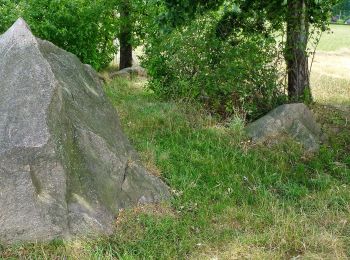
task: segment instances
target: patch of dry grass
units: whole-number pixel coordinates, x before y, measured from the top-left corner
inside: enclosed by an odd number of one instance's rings
[[[322,37],[318,46],[314,61],[312,65],[311,79],[312,93],[315,101],[321,104],[344,105],[350,105],[350,26],[338,25],[330,25],[330,31],[323,33]]]
[[[292,207],[288,207],[284,209],[279,205],[271,205],[269,212],[260,212],[253,215],[250,208],[246,207],[232,209],[226,213],[223,219],[230,220],[224,225],[227,229],[231,223],[237,222],[236,217],[245,217],[237,227],[236,223],[237,234],[236,238],[224,244],[213,245],[197,244],[198,248],[193,254],[191,259],[290,259],[347,259],[348,255],[348,241],[344,236],[349,228],[349,223],[350,219],[348,213],[327,209],[326,204],[317,211],[299,211]],[[318,202],[325,202],[330,201],[325,197],[321,198],[313,198]],[[226,223],[222,219],[221,224]]]
[[[314,99],[317,103],[326,104],[331,104],[350,105],[350,51],[339,51],[337,52],[316,52],[315,59],[312,68],[311,80],[312,90],[313,95]]]

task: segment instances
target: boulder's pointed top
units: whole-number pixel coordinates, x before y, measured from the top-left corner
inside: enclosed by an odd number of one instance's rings
[[[19,18],[2,36],[1,38],[8,39],[18,39],[18,41],[25,43],[31,42],[35,41],[35,38],[30,29],[30,28],[23,18]]]
[[[18,29],[23,29],[30,30],[29,26],[28,25],[25,20],[21,17],[19,18],[18,18],[16,22],[13,24],[11,28],[14,28],[15,30]]]
[[[22,34],[24,32],[30,32],[28,33],[32,34],[30,28],[23,18],[18,18],[16,22],[10,27],[8,31],[15,32],[17,35],[17,33]]]

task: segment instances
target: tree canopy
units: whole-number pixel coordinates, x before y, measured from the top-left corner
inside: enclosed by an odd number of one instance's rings
[[[211,111],[226,116],[240,110],[249,117],[257,117],[279,104],[287,101],[287,91],[289,95],[289,101],[307,101],[311,99],[308,62],[309,51],[308,42],[313,39],[315,31],[325,31],[331,12],[339,8],[347,8],[349,1],[325,0],[156,0],[59,0],[32,0],[20,1],[0,0],[0,14],[3,19],[0,25],[0,31],[4,31],[18,16],[23,16],[37,36],[46,39],[78,56],[84,63],[88,63],[99,69],[107,67],[117,51],[115,40],[118,37],[121,47],[121,68],[132,65],[132,49],[141,44],[145,50],[143,63],[150,75],[149,87],[163,98],[190,99],[200,101]],[[288,76],[288,83],[284,80]],[[287,65],[286,71],[283,64]]]

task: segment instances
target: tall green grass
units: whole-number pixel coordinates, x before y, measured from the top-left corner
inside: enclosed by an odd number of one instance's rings
[[[125,132],[140,154],[147,168],[153,173],[160,176],[171,188],[173,196],[170,202],[160,205],[126,210],[120,214],[117,220],[117,230],[113,236],[93,241],[85,240],[66,242],[57,241],[48,245],[38,244],[13,247],[2,247],[0,257],[27,257],[31,259],[50,259],[57,258],[82,259],[212,259],[216,257],[220,259],[248,258],[259,259],[290,259],[294,257],[317,258],[350,257],[350,189],[350,160],[349,155],[350,129],[342,112],[322,107],[314,108],[329,135],[329,145],[324,145],[318,155],[312,156],[305,154],[299,145],[289,140],[276,146],[253,146],[244,135],[242,119],[234,118],[227,122],[221,122],[203,112],[196,105],[158,101],[152,93],[144,89],[144,82],[118,79],[106,86],[106,93],[117,109]]]

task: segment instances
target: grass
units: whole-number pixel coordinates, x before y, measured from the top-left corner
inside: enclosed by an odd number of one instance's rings
[[[323,104],[350,105],[350,77],[349,73],[350,69],[350,26],[344,25],[330,25],[331,32],[327,33],[323,33],[321,40],[318,46],[314,61],[312,67],[311,82],[314,99],[317,103]]]
[[[309,259],[335,258],[344,259],[350,257],[350,185],[350,128],[345,113],[328,107],[315,106],[314,110],[330,136],[329,145],[324,145],[317,156],[311,157],[304,153],[300,146],[290,141],[274,147],[254,147],[244,138],[242,122],[237,117],[225,124],[206,114],[194,105],[159,101],[152,93],[145,90],[143,81],[137,80],[131,82],[119,79],[106,86],[106,93],[118,110],[125,131],[140,154],[149,171],[164,178],[173,191],[173,198],[169,204],[126,210],[119,215],[116,225],[116,231],[113,236],[95,241],[81,240],[67,242],[57,241],[47,244],[20,245],[0,248],[0,258],[57,259],[237,259],[245,258],[262,259],[290,259],[294,257]]]
[[[345,49],[349,50],[350,48],[350,26],[348,25],[330,25],[330,31],[328,32],[323,33],[317,50],[320,51],[328,52],[332,51],[340,51]]]
[[[350,69],[350,50],[349,52],[335,53],[337,52],[330,53],[318,52],[315,57],[311,77],[312,90],[315,101],[322,104],[327,104],[350,105],[350,77],[349,73]]]
[[[119,113],[124,130],[140,154],[145,165],[150,172],[162,178],[172,188],[173,198],[169,203],[125,210],[118,215],[115,235],[96,240],[54,241],[48,244],[30,244],[7,247],[0,245],[0,259],[291,259],[350,259],[350,111],[345,105],[350,105],[350,82],[349,69],[350,51],[346,50],[350,44],[350,26],[331,26],[335,34],[323,35],[315,60],[311,77],[314,97],[317,102],[313,109],[329,138],[315,157],[304,154],[302,148],[289,140],[277,146],[254,147],[245,138],[243,128],[245,123],[237,116],[226,122],[221,122],[203,112],[196,105],[160,101],[150,92],[144,89],[145,81],[140,80],[128,81],[117,79],[106,86],[105,91]],[[341,105],[340,110],[324,104]]]

